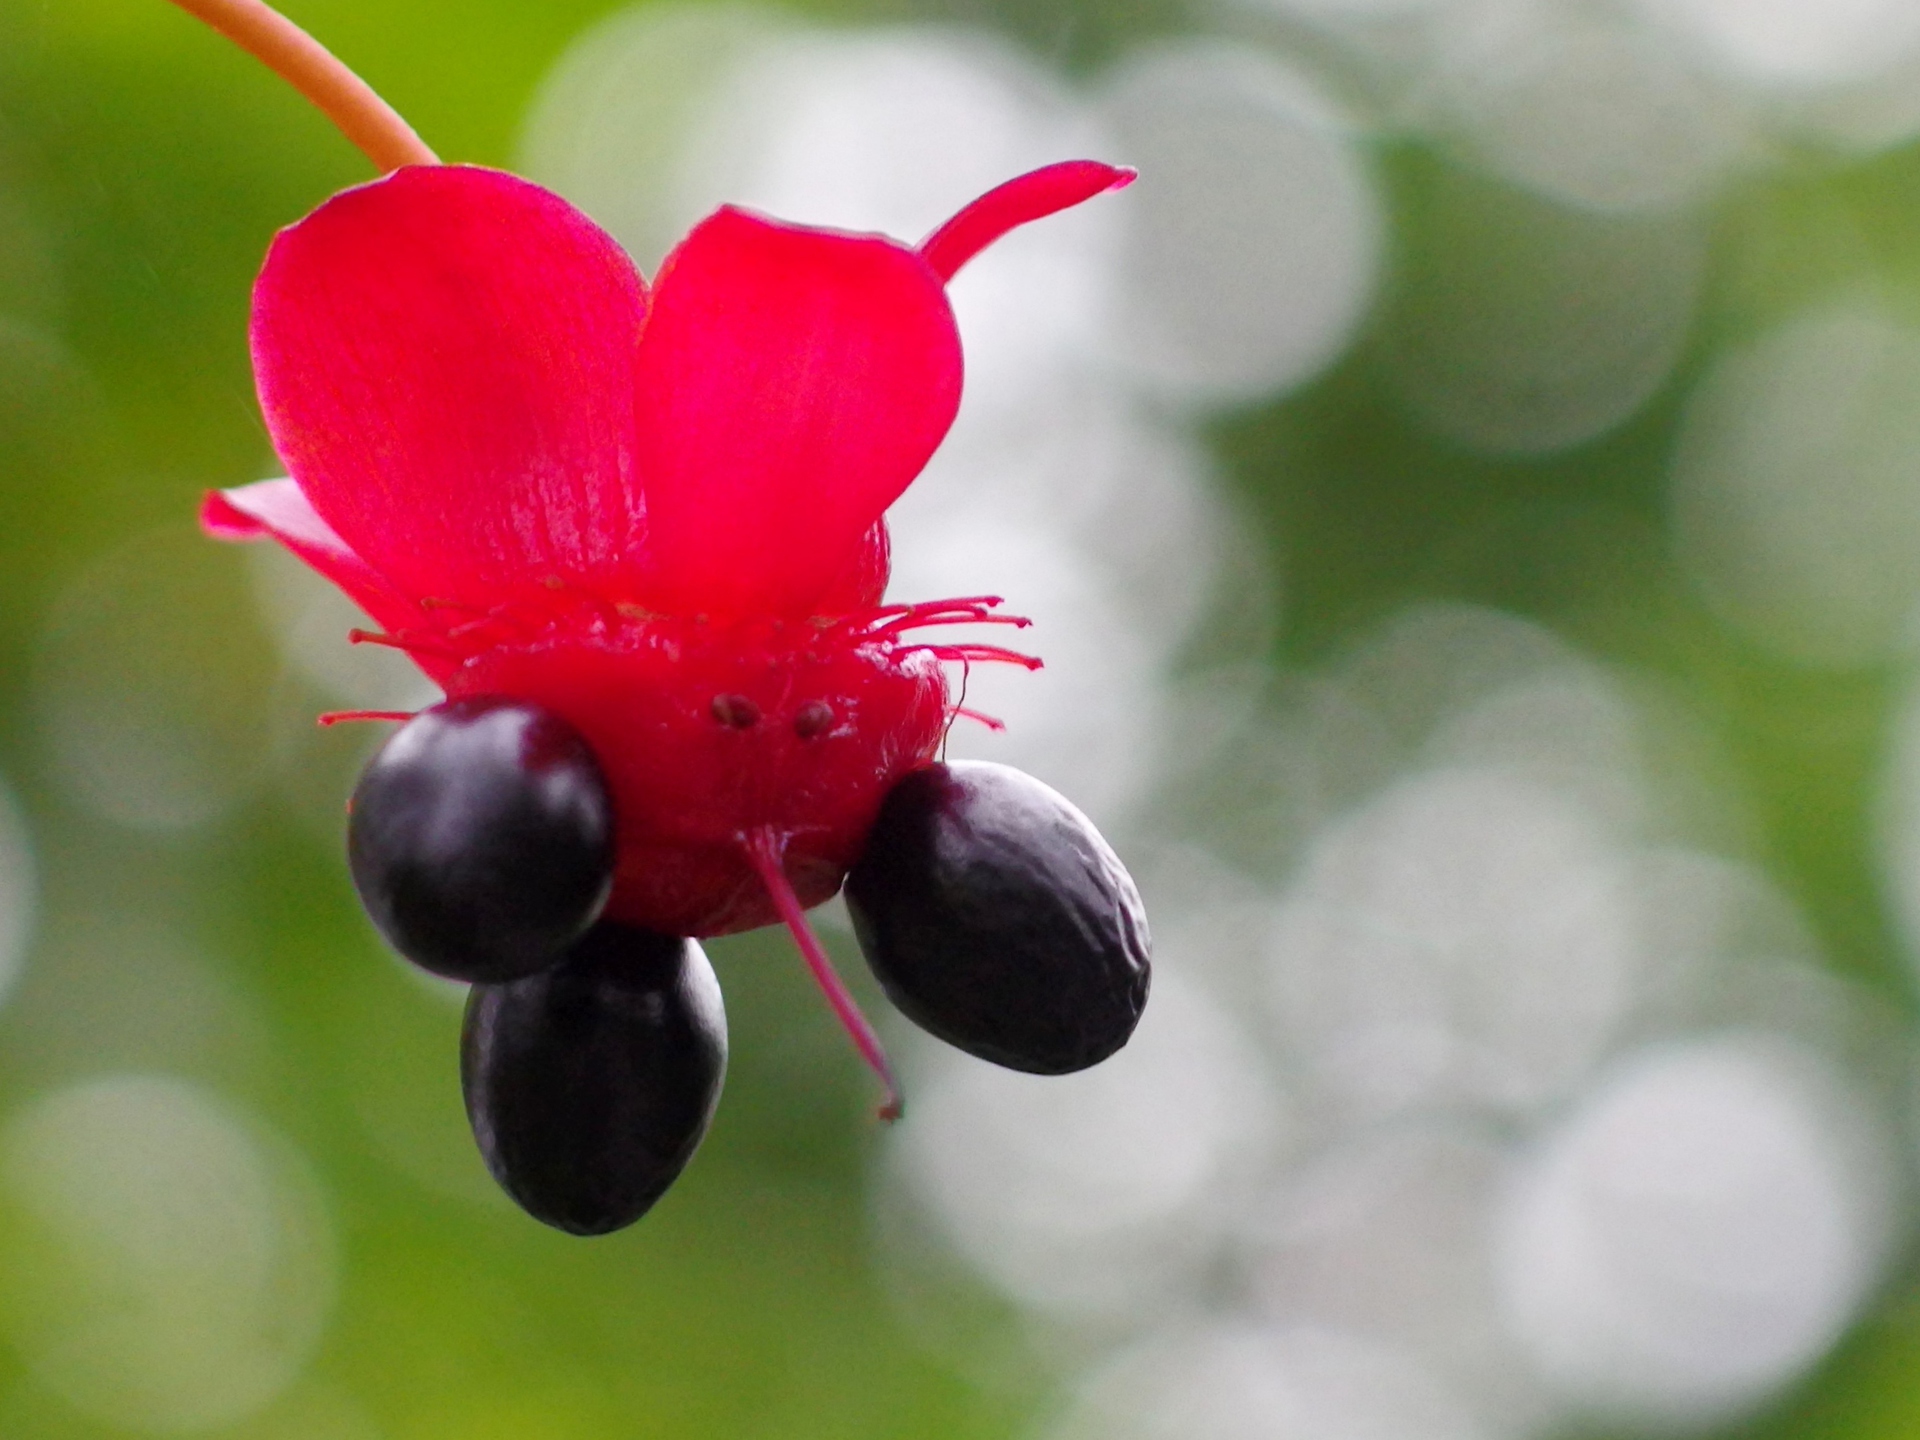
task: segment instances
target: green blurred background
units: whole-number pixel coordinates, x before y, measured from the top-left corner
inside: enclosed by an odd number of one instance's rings
[[[494,1195],[466,1136],[455,1071],[459,1008],[386,957],[357,911],[339,852],[340,807],[368,735],[308,725],[333,700],[284,655],[256,557],[201,542],[191,524],[201,492],[278,473],[254,404],[245,345],[249,284],[272,233],[366,173],[364,162],[277,80],[161,0],[0,0],[0,768],[32,851],[0,898],[32,926],[0,1031],[0,1438],[176,1433],[306,1440],[643,1437],[1003,1437],[1043,1432],[1115,1337],[1038,1323],[992,1284],[875,1238],[889,1211],[867,1084],[780,938],[761,934],[711,946],[729,1000],[733,1062],[718,1124],[682,1183],[633,1231],[590,1244],[546,1232]],[[1920,143],[1771,121],[1738,83],[1733,157],[1659,204],[1558,205],[1513,181],[1408,71],[1434,33],[1387,5],[1344,30],[1323,15],[1113,0],[844,4],[792,12],[833,28],[941,24],[995,32],[1086,93],[1145,43],[1225,35],[1306,68],[1346,104],[1353,154],[1379,202],[1379,274],[1325,362],[1285,384],[1141,403],[1207,447],[1246,573],[1278,578],[1278,619],[1224,585],[1167,670],[1190,706],[1230,673],[1252,716],[1119,822],[1148,855],[1199,849],[1260,894],[1282,893],[1316,822],[1221,799],[1247,795],[1248,729],[1282,734],[1361,637],[1415,601],[1460,601],[1531,620],[1612,676],[1648,729],[1653,790],[1688,794],[1672,833],[1761,871],[1807,917],[1815,948],[1887,1035],[1871,1062],[1891,1168],[1905,1169],[1909,968],[1898,900],[1900,725],[1920,564],[1920,365],[1894,353],[1920,309]],[[528,111],[564,51],[616,7],[587,0],[299,4],[286,10],[362,73],[446,159],[520,165]],[[1845,1333],[1703,1419],[1613,1420],[1575,1404],[1516,1425],[1537,1434],[1665,1428],[1863,1440],[1920,1434],[1920,1301],[1897,1223]],[[1866,340],[1830,342],[1840,378],[1807,423],[1859,403],[1792,473],[1832,483],[1806,497],[1675,499],[1707,383],[1801,316],[1864,296]],[[1510,435],[1499,427],[1579,376],[1508,376],[1489,355],[1674,309],[1663,284],[1687,293],[1642,392],[1602,419]],[[1167,1422],[1154,1435],[1349,1437],[1309,1419]],[[1469,47],[1449,95],[1506,73]],[[1866,597],[1822,611],[1833,577],[1852,574]],[[1798,571],[1792,539],[1839,516]],[[1604,244],[1555,229],[1569,212],[1605,231]],[[142,750],[156,726],[175,739],[159,761]],[[1658,115],[1628,150],[1672,128]]]

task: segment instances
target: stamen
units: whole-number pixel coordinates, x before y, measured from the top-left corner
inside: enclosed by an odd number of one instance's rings
[[[861,1057],[885,1087],[885,1096],[877,1114],[882,1121],[896,1121],[903,1115],[903,1103],[894,1072],[877,1035],[834,968],[829,956],[810,926],[783,870],[785,841],[769,827],[762,827],[742,837],[746,856],[755,869],[814,978]]]
[[[976,607],[991,610],[1005,603],[1003,596],[991,594],[945,598],[941,600],[919,602],[890,607],[904,613],[935,607]]]
[[[899,647],[903,651],[919,651],[932,654],[939,660],[956,663],[976,661],[1017,664],[1033,672],[1045,667],[1044,662],[1038,657],[992,645],[941,645],[928,643]]]
[[[367,644],[399,650],[412,656],[416,652],[435,655],[443,658],[456,659],[462,658],[460,652],[450,647],[432,642],[399,637],[392,635],[355,628],[348,631],[347,637],[350,644]]]
[[[982,724],[992,731],[997,733],[1006,731],[1006,723],[997,718],[961,705],[956,705],[952,707],[952,715],[957,718],[966,718]]]
[[[969,644],[950,648],[953,653],[968,660],[974,660],[1015,664],[1034,672],[1044,667],[1044,661],[1039,657],[992,645]]]
[[[885,606],[849,618],[849,627],[863,639],[891,639],[914,629],[930,626],[972,624],[997,624],[1023,628],[1031,627],[1032,621],[1028,617],[989,613],[1005,601],[998,595],[981,595]]]
[[[383,173],[408,165],[437,165],[438,159],[401,116],[383,101],[366,83],[304,31],[260,0],[174,0],[175,4],[219,32],[274,71],[314,105]]]
[[[868,632],[873,638],[887,637],[903,633],[908,630],[926,627],[972,624],[996,624],[1028,629],[1033,623],[1029,617],[1009,615],[996,615],[978,611],[966,611],[919,617],[904,617]]]
[[[980,595],[951,598],[928,602],[897,603],[875,607],[863,613],[870,619],[878,619],[890,616],[903,615],[923,610],[929,607],[974,606],[990,609],[1004,603],[1003,597],[996,595]]]
[[[417,712],[409,712],[378,710],[345,710],[321,713],[317,718],[317,724],[325,728],[341,723],[369,721],[388,721],[403,722],[412,720]]]

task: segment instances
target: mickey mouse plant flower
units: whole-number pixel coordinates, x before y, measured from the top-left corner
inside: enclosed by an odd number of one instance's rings
[[[1015,620],[989,595],[889,605],[886,511],[926,464],[954,420],[962,391],[962,348],[944,286],[968,260],[1009,230],[1129,183],[1131,170],[1072,160],[1012,180],[968,205],[921,243],[801,226],[726,206],[695,226],[648,283],[612,237],[558,195],[498,170],[438,163],[401,120],[310,39],[254,0],[179,0],[289,77],[390,174],[335,196],[274,239],[254,290],[250,349],[267,428],[290,477],[210,494],[201,523],[217,539],[273,538],[347,593],[380,628],[355,637],[403,649],[449,698],[408,721],[368,770],[351,809],[349,856],[368,912],[399,951],[434,970],[476,982],[464,1050],[469,1108],[495,1174],[539,1217],[581,1231],[625,1223],[677,1174],[710,1115],[725,1045],[716,989],[692,940],[783,920],[899,1110],[886,1059],[802,915],[848,883],[863,946],[890,996],[928,1029],[991,1059],[1033,1070],[1077,1069],[1124,1043],[1146,995],[1146,937],[1131,880],[1078,810],[1006,767],[935,764],[954,706],[943,667],[980,661],[1040,662],[994,645],[940,643],[937,626]],[[560,1117],[611,1095],[619,1132],[573,1133]],[[654,1055],[658,1072],[634,1078],[633,1054]]]

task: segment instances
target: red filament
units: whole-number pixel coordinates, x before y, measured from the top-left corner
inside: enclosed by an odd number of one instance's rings
[[[815,980],[861,1057],[883,1084],[885,1095],[877,1114],[881,1120],[895,1121],[903,1114],[903,1101],[891,1064],[875,1031],[860,1009],[807,920],[783,870],[784,839],[764,827],[743,837],[746,855],[760,877],[776,909],[793,938]]]
[[[1004,732],[1006,728],[1005,722],[995,717],[961,705],[955,705],[952,709],[952,714],[957,718],[964,718],[972,720],[983,725],[993,732]]]
[[[380,710],[344,710],[321,713],[317,718],[317,725],[328,727],[341,723],[372,721],[384,721],[403,722],[412,720],[416,712]]]

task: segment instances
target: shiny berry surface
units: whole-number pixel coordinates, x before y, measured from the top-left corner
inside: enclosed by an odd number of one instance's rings
[[[369,765],[352,798],[348,832],[349,867],[365,908],[379,930],[400,954],[434,973],[465,981],[498,982],[532,974],[553,964],[597,917],[610,889],[615,823],[607,786],[593,753],[572,726],[540,706],[485,697],[453,700],[422,712],[397,732]]]
[[[558,967],[509,984],[475,986],[469,997],[462,1039],[462,1081],[468,1115],[482,1155],[496,1180],[533,1218],[577,1236],[609,1233],[638,1220],[678,1177],[706,1132],[718,1099],[727,1060],[726,1024],[719,985],[697,943],[604,922],[586,934]]]
[[[1060,1075],[1095,1064],[1126,1044],[1147,1001],[1151,944],[1139,894],[1121,862],[1085,816],[1048,786],[1010,767],[980,761],[930,765],[908,775],[887,794],[863,855],[845,882],[847,901],[863,952],[888,996],[903,1013],[934,1035],[981,1058],[1022,1071]]]

